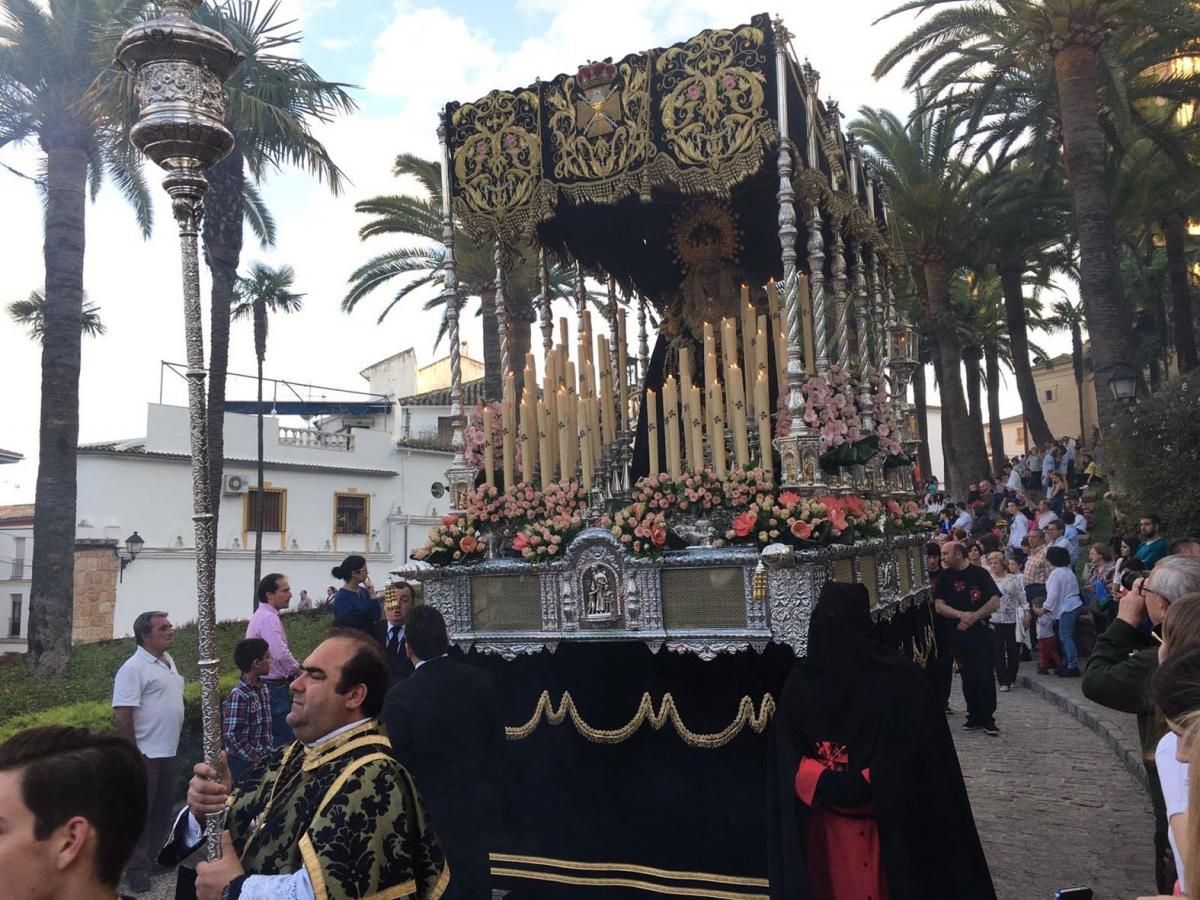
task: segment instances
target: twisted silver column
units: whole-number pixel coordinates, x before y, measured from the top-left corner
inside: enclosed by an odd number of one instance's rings
[[[638,319],[639,333],[638,354],[640,379],[644,382],[648,371],[649,357],[646,298],[639,294],[638,301]]]
[[[495,310],[498,326],[500,350],[500,383],[502,387],[505,382],[508,374],[513,371],[511,356],[511,325],[506,294],[506,253],[501,241],[497,238],[494,249],[494,263],[496,272],[495,283]]]
[[[549,270],[544,248],[539,248],[539,279],[540,287],[539,304],[540,326],[542,332],[544,353],[548,355],[552,350],[554,342],[552,308],[552,299],[549,280]]]

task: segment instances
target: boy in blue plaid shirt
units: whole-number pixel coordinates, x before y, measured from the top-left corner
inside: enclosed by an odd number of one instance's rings
[[[270,753],[272,746],[270,699],[268,688],[260,679],[269,672],[271,658],[267,642],[260,638],[249,638],[239,642],[234,649],[234,660],[242,674],[241,678],[231,691],[224,704],[223,735],[230,772],[235,782],[249,769],[256,765]]]

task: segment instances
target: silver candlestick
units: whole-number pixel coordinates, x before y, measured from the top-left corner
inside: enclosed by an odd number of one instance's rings
[[[146,156],[167,171],[164,181],[179,230],[184,304],[196,568],[198,643],[204,759],[213,769],[221,769],[221,719],[216,638],[215,581],[216,546],[209,482],[204,345],[199,278],[198,239],[207,183],[205,171],[225,157],[234,146],[234,137],[224,124],[226,100],[223,84],[243,58],[222,35],[191,20],[190,13],[200,0],[163,0],[160,18],[140,23],[126,30],[116,48],[116,62],[132,76],[140,116],[131,130],[131,140]],[[220,859],[222,815],[209,815],[205,824],[207,858]]]

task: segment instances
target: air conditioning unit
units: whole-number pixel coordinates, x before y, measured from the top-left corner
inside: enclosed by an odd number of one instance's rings
[[[236,474],[228,474],[223,477],[223,494],[228,495],[245,494],[248,490],[248,484],[247,480],[244,476]]]

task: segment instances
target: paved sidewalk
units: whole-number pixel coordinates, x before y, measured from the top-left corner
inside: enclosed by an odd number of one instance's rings
[[[1037,675],[1033,663],[1022,663],[1018,679],[1020,685],[1039,694],[1062,709],[1102,738],[1132,775],[1146,788],[1146,776],[1144,771],[1136,716],[1101,706],[1083,697],[1080,678],[1060,678],[1053,675]],[[1081,660],[1081,668],[1087,663]]]
[[[1127,900],[1153,893],[1153,813],[1144,790],[1101,737],[1034,691],[1018,687],[999,695],[997,718],[1002,734],[996,739],[979,732],[963,732],[962,696],[957,685],[950,701],[959,714],[949,717],[977,824],[1000,900],[1050,900],[1058,888],[1080,885],[1092,886],[1097,900]]]

